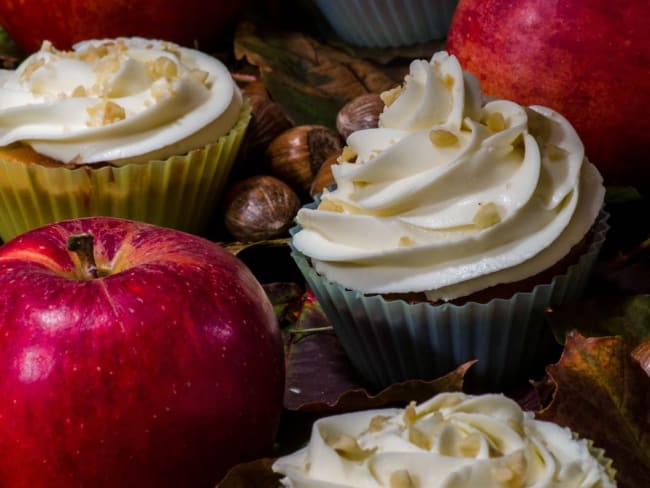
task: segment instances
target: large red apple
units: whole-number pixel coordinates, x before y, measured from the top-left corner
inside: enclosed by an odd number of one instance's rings
[[[138,36],[173,41],[191,48],[195,43],[204,48],[218,40],[232,25],[234,20],[243,8],[243,1],[212,0],[4,0],[0,3],[0,23],[16,43],[28,54],[39,48],[43,40],[50,40],[58,49],[69,49],[72,44],[81,40],[97,38],[111,38],[121,36]]]
[[[269,455],[281,412],[284,376],[283,348],[273,309],[260,284],[240,261],[212,242],[178,231],[120,219],[95,217],[51,224],[23,234],[0,247],[0,487],[7,488],[92,487],[213,487],[228,468],[239,462]],[[88,249],[90,235],[94,240],[94,252]]]
[[[643,183],[643,176],[649,176],[650,131],[647,119],[650,108],[650,7],[647,0],[460,0],[448,33],[447,50],[458,57],[463,67],[477,75],[486,94],[513,100],[526,105],[539,104],[551,107],[564,114],[576,128],[584,142],[587,155],[599,168],[604,175],[606,183]]]

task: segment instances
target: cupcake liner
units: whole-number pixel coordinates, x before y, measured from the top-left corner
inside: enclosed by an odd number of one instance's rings
[[[614,466],[612,458],[607,457],[606,452],[604,449],[596,447],[591,439],[587,439],[580,436],[577,433],[573,432],[572,433],[575,439],[582,439],[586,442],[588,450],[591,454],[598,462],[602,466],[604,470],[607,474],[612,482],[616,483],[616,477],[617,471]]]
[[[109,166],[94,167],[90,165],[72,169],[4,160],[0,156],[0,238],[6,241],[33,228],[55,221],[90,216],[111,216],[137,220],[199,234],[205,230],[210,222],[242,141],[251,116],[251,105],[246,100],[236,125],[216,142],[183,155],[173,156],[165,160],[153,160],[148,162],[127,164],[119,167]]]
[[[371,385],[380,388],[409,379],[433,379],[446,374],[465,362],[477,359],[468,376],[470,389],[478,391],[505,391],[529,379],[536,370],[544,366],[541,362],[552,347],[558,347],[543,317],[546,308],[578,299],[583,291],[606,235],[608,214],[602,211],[592,229],[591,240],[585,253],[562,274],[554,277],[550,283],[539,284],[530,291],[517,293],[508,299],[496,298],[486,303],[471,302],[460,305],[448,303],[436,305],[426,302],[410,304],[402,300],[386,300],[380,295],[366,295],[331,282],[316,272],[306,257],[292,246],[292,256],[323,308],[354,367]],[[297,226],[291,229],[292,235],[299,231]]]
[[[445,37],[458,0],[403,0],[315,0],[316,4],[330,25],[341,38],[354,45],[368,47],[395,47],[425,42]]]

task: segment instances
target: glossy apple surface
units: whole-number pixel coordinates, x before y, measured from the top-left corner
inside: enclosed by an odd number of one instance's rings
[[[281,412],[284,376],[283,348],[273,309],[259,282],[243,263],[212,242],[173,230],[119,219],[95,217],[52,224],[23,234],[0,247],[0,486],[9,488],[76,487],[213,487],[228,468],[239,462],[269,455]],[[98,278],[89,273],[91,261],[85,262],[66,246],[69,235],[92,234]]]
[[[138,36],[172,41],[192,48],[197,42],[200,47],[214,43],[228,32],[245,2],[220,0],[3,0],[0,4],[0,23],[16,43],[27,53],[35,52],[46,38],[58,49],[68,49],[76,42],[87,39],[127,36]]]
[[[566,116],[576,128],[584,143],[587,155],[600,169],[606,184],[638,183],[639,178],[650,176],[647,156],[650,151],[650,133],[646,116],[650,110],[650,9],[647,0],[517,0],[460,0],[449,30],[446,49],[458,57],[463,67],[477,75],[486,94],[516,101],[525,105],[538,104],[549,106]]]

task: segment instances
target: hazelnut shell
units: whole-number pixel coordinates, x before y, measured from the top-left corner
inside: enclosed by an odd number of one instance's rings
[[[301,205],[300,199],[288,185],[275,177],[263,175],[257,175],[249,177],[234,184],[227,193],[224,220],[225,227],[235,239],[246,242],[255,242],[275,238],[283,235],[293,223],[294,218]]]

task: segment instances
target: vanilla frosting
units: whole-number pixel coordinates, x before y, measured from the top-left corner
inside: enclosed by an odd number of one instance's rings
[[[556,111],[540,106],[524,107],[506,100],[485,101],[478,82],[470,73],[464,73],[455,57],[440,51],[429,60],[414,60],[402,86],[381,95],[386,105],[379,119],[379,127],[357,131],[349,136],[339,163],[331,167],[337,188],[323,193],[318,209],[302,208],[296,218],[302,229],[293,237],[293,246],[310,258],[316,272],[348,288],[371,293],[425,292],[430,300],[451,300],[495,285],[521,280],[550,267],[562,258],[585,236],[601,209],[605,193],[600,174],[585,158],[583,145],[570,123]]]
[[[523,412],[516,402],[500,394],[468,395],[461,393],[442,393],[419,405],[411,404],[405,409],[392,408],[357,412],[319,419],[314,423],[309,444],[301,450],[276,460],[272,468],[283,476],[283,486],[294,488],[420,488],[607,488],[616,486],[602,457],[597,459],[587,440],[575,438],[570,430],[549,422],[536,420],[531,412]]]
[[[64,163],[73,162],[77,164],[107,162],[117,165],[165,158],[192,150],[213,142],[232,128],[237,121],[242,103],[242,97],[227,68],[216,58],[195,50],[182,47],[169,42],[139,38],[121,38],[86,41],[76,44],[71,51],[59,51],[46,40],[39,51],[31,55],[15,70],[0,70],[0,147],[21,141],[39,153]]]

